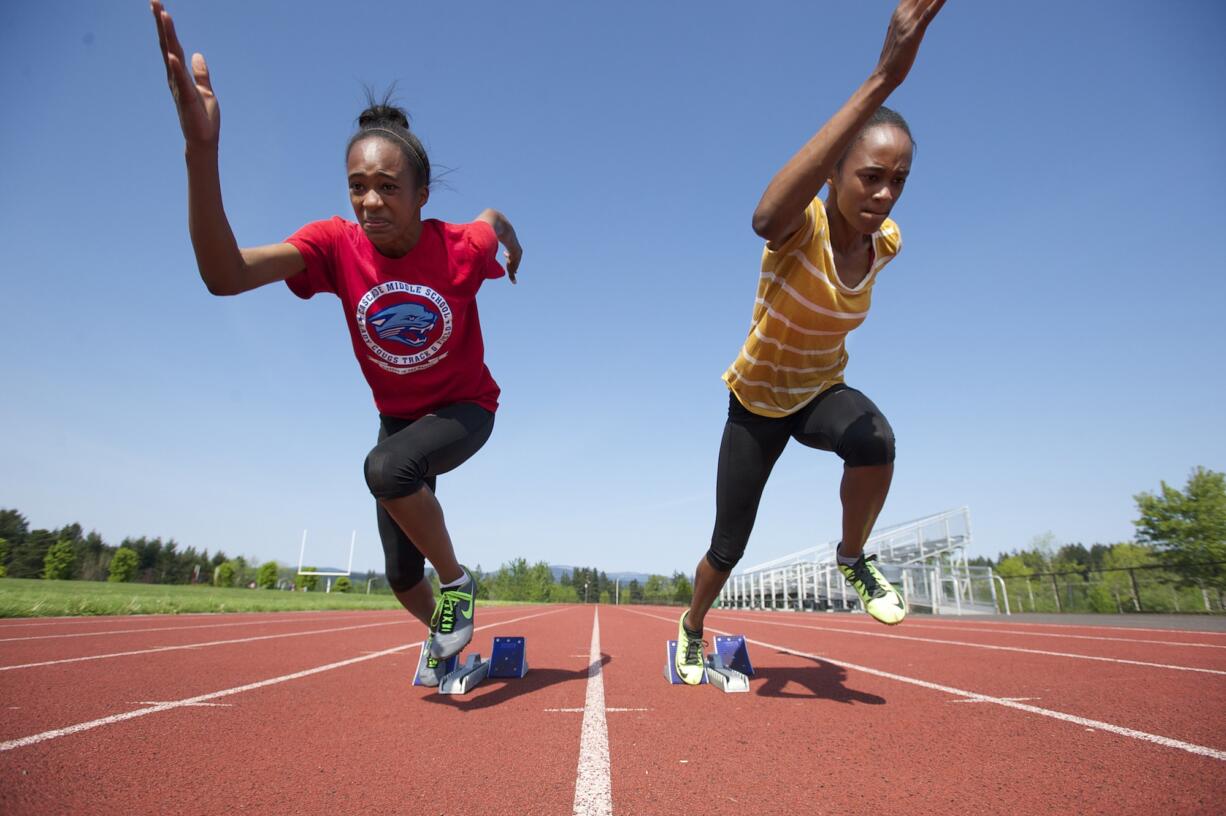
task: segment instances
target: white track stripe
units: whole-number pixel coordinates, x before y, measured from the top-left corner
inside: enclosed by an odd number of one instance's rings
[[[413,619],[399,615],[393,620],[375,623],[308,631],[283,633],[224,640],[173,645],[145,649],[61,659],[5,666],[0,666],[0,672],[12,670],[79,662],[118,657],[139,655],[180,650],[188,650],[205,647],[243,643],[303,635],[319,634],[403,623],[411,623]]]
[[[959,646],[989,650],[1014,652],[1047,656],[1053,656],[1085,660],[1218,675],[1226,676],[1226,671],[1222,670],[1166,664],[1117,658],[1041,650],[1021,647],[986,644],[911,636],[882,632],[876,632],[825,626],[817,626],[787,623],[758,617],[736,617],[723,613],[711,613],[721,618],[730,620],[759,623],[763,625],[805,629],[812,631],[823,631],[910,641]]]
[[[598,608],[594,615],[589,660],[589,668],[573,809],[574,816],[612,816],[610,761],[602,671],[602,656],[600,644]]]
[[[988,630],[980,627],[951,625],[947,626],[938,625],[909,623],[908,628],[924,628],[939,631],[965,631],[986,634],[1012,634],[1021,636],[1078,639],[1184,647],[1226,649],[1226,644],[1215,644],[1180,641],[1170,641],[1136,638],[1127,638],[1043,632],[1032,632],[1020,630],[992,629]]]
[[[78,657],[15,665],[0,666],[0,672],[7,671],[127,656],[132,656],[215,646],[254,642],[272,639],[330,633],[414,622],[406,617],[399,620],[307,631],[283,633],[243,638],[157,647],[147,649]]]
[[[336,662],[273,678],[176,701],[163,703],[21,738],[0,743],[0,752],[8,751],[95,728],[177,708],[196,705],[211,700],[290,681],[397,653],[409,648],[420,647],[421,641],[414,642],[345,660]],[[555,609],[474,628],[474,632],[554,613],[561,610]]]
[[[746,638],[747,642],[769,649],[824,662],[876,676],[949,694],[969,700],[994,704],[1033,714],[1076,724],[1086,728],[1103,731],[1219,760],[1226,761],[1226,751],[1186,742],[1104,722],[1076,716],[1003,698],[977,693],[880,670],[753,639]],[[668,622],[673,619],[631,610],[627,611]],[[708,626],[713,631],[728,635],[734,633]]]
[[[304,616],[317,615],[333,615],[339,612],[386,611],[377,609],[373,610],[319,609],[315,610],[228,612],[139,613],[109,615],[74,615],[50,616],[39,618],[5,618],[6,623],[0,623],[0,628],[27,628],[39,626],[64,626],[91,623],[107,623],[130,620],[155,621],[163,619],[181,620],[195,618],[249,617],[258,615],[267,620],[273,620],[277,617],[291,614]]]
[[[1192,635],[1200,635],[1214,637],[1226,637],[1226,632],[1192,629],[1182,629],[1143,627],[1133,627],[1071,623],[1051,623],[1024,621],[981,620],[976,622],[984,626],[1027,626],[1066,629],[1087,629],[1109,631],[1134,631],[1155,634],[1166,634],[1174,632]]]
[[[155,633],[165,631],[178,631],[200,629],[262,625],[286,623],[302,623],[286,616],[278,619],[207,624],[192,626],[180,626],[128,629],[29,636],[18,637],[0,638],[0,643],[37,640],[105,636],[106,635]],[[352,616],[327,616],[315,620],[336,620]]]

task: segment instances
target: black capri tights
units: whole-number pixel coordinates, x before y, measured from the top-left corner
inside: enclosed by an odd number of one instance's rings
[[[892,429],[878,408],[861,392],[845,385],[837,385],[823,393],[798,412],[782,418],[764,417],[747,411],[732,393],[718,460],[716,495],[717,512],[711,544],[705,559],[720,572],[729,572],[743,556],[756,516],[761,496],[772,468],[791,437],[806,446],[834,452],[850,467],[884,465],[894,462],[895,447]]]
[[[369,489],[376,499],[392,499],[411,495],[426,485],[435,492],[437,475],[453,470],[466,461],[480,449],[490,436],[494,422],[493,413],[473,403],[457,403],[437,410],[414,421],[380,414],[378,443],[365,459],[365,476]],[[377,524],[385,556],[387,579],[393,590],[399,592],[413,588],[424,576],[424,557],[380,502],[377,506]]]

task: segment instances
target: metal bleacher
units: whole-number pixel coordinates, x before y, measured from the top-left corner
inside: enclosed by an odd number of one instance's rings
[[[995,577],[990,567],[968,565],[965,553],[971,542],[970,509],[963,507],[878,530],[865,544],[865,555],[877,554],[877,563],[884,576],[901,590],[911,611],[939,614],[989,614],[997,612]],[[723,608],[766,609],[786,609],[798,611],[858,610],[860,600],[837,569],[834,556],[837,539],[740,570],[730,577],[717,600]]]

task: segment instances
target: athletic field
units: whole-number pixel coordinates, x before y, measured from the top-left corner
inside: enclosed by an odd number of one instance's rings
[[[1220,813],[1226,803],[1226,633],[1145,627],[1145,619],[1068,624],[915,616],[890,629],[859,615],[713,611],[706,634],[745,633],[757,671],[747,695],[668,685],[662,676],[666,640],[675,635],[677,610],[651,607],[481,607],[474,647],[487,655],[493,635],[525,635],[531,671],[521,680],[489,680],[465,697],[447,697],[409,683],[418,658],[420,627],[398,611],[11,619],[0,624],[0,812],[7,814],[409,813],[413,814],[924,813]],[[1175,625],[1221,628],[1221,619],[1186,619]]]

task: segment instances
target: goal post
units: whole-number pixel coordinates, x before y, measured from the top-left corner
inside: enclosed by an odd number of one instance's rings
[[[304,569],[306,544],[308,531],[304,529],[301,540],[300,553],[297,575],[302,576],[314,576],[326,578],[325,592],[330,592],[333,577],[346,576],[351,575],[353,558],[356,540],[356,530],[352,531],[347,564],[345,571],[335,570],[319,570],[314,568]]]

